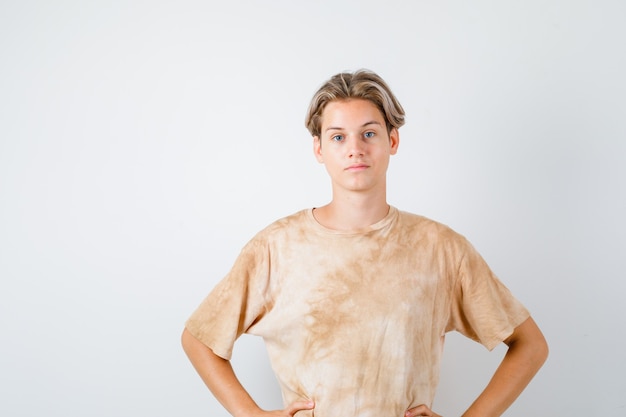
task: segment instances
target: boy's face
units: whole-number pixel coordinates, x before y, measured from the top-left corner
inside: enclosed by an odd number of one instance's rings
[[[386,174],[390,155],[396,154],[399,143],[399,132],[394,128],[388,133],[383,115],[374,104],[367,100],[359,99],[351,99],[330,102],[325,108],[322,114],[321,132],[319,137],[314,137],[314,152],[318,161],[324,164],[331,178],[334,192],[339,190],[364,192],[371,191],[384,191],[386,186]]]

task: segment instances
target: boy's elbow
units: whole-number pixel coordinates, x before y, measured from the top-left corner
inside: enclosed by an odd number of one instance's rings
[[[535,343],[535,354],[538,367],[541,367],[546,361],[549,355],[549,347],[547,342],[544,336],[540,332],[540,336]]]
[[[530,350],[532,354],[533,359],[537,367],[540,368],[544,364],[547,359],[549,355],[549,347],[544,335],[534,321],[532,321],[533,326],[531,328],[528,339],[529,339]]]
[[[539,369],[545,362],[549,355],[549,349],[548,344],[543,334],[532,318],[530,318],[516,328],[513,334],[505,343],[514,351],[519,352],[522,356],[527,365],[535,369]]]

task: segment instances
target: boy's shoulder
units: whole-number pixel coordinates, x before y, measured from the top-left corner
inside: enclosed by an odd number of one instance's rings
[[[405,211],[399,211],[398,229],[404,233],[412,235],[415,239],[425,239],[431,244],[436,245],[449,250],[465,250],[472,245],[465,236],[458,232],[448,225],[425,216]]]
[[[255,234],[254,239],[270,239],[275,236],[292,230],[303,230],[307,228],[309,220],[309,212],[313,209],[307,208],[309,209],[303,209],[275,220],[264,227]]]
[[[399,222],[402,227],[411,228],[418,228],[431,233],[448,235],[449,234],[454,235],[458,234],[448,225],[426,216],[402,210],[398,210],[398,214]]]

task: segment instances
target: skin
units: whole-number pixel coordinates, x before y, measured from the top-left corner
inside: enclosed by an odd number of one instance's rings
[[[325,166],[332,183],[332,199],[330,203],[314,210],[315,219],[325,227],[338,230],[357,230],[377,222],[386,216],[390,207],[386,200],[386,173],[390,157],[398,152],[399,134],[396,128],[387,131],[383,115],[370,101],[356,99],[330,102],[324,109],[320,136],[313,137],[313,149],[316,159]],[[548,354],[547,343],[533,319],[529,318],[516,328],[504,342],[508,347],[507,352],[488,385],[464,413],[463,417],[496,417],[501,415],[520,394],[543,364]],[[235,417],[293,417],[298,411],[314,409],[315,403],[303,401],[293,403],[283,410],[267,411],[260,408],[253,400],[238,380],[229,361],[216,355],[185,329],[182,335],[182,345],[191,362],[207,386],[222,405]],[[425,404],[406,410],[405,417],[427,416],[441,417]]]

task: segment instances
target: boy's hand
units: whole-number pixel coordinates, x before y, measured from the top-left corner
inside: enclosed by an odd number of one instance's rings
[[[294,417],[297,412],[305,410],[310,410],[314,409],[315,405],[314,401],[297,401],[292,403],[286,408],[284,410],[280,410],[264,412],[258,416],[260,417],[262,416],[267,417]]]
[[[420,405],[418,406],[410,409],[406,411],[404,416],[407,417],[417,417],[421,416],[434,417],[443,417],[438,414],[434,413],[430,408],[425,405]]]
[[[314,401],[308,401],[298,401],[291,403],[284,411],[286,416],[292,417],[299,411],[306,410],[310,410],[314,409],[315,405]]]

